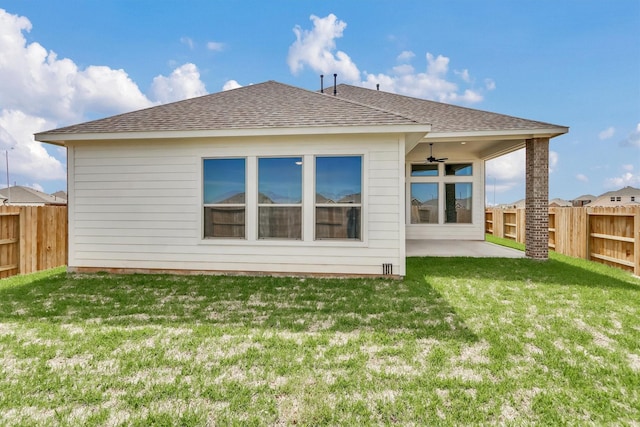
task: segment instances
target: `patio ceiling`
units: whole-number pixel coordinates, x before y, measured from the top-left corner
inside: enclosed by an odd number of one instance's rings
[[[447,157],[451,160],[462,159],[477,159],[488,160],[525,148],[525,139],[492,140],[488,139],[483,139],[477,140],[469,139],[440,141],[427,139],[423,139],[414,146],[406,155],[407,159],[412,160],[425,159],[429,154],[429,143],[433,142],[433,152],[436,157]]]

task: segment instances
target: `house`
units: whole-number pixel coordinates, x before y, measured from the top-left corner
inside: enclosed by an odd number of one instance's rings
[[[66,201],[68,196],[67,197],[67,193],[64,191],[60,190],[50,194],[53,196],[57,198],[62,199]]]
[[[592,207],[603,206],[640,206],[640,189],[628,186],[619,190],[607,192],[601,195],[586,206]]]
[[[571,201],[573,207],[582,207],[590,203],[596,199],[596,196],[590,194],[586,194],[576,198]]]
[[[503,209],[524,209],[526,200],[525,199],[521,199],[511,203],[503,204],[496,206],[496,208]]]
[[[548,207],[573,207],[572,203],[566,200],[558,198],[553,198],[555,199],[550,200],[548,205],[550,206]]]
[[[19,186],[12,186],[9,188],[0,189],[0,196],[5,199],[2,203],[6,205],[23,206],[38,206],[61,205],[66,205],[67,203],[66,199],[47,194],[29,187]]]
[[[528,242],[527,256],[543,259],[547,258],[548,140],[569,131],[566,127],[346,85],[334,86],[335,95],[302,89],[271,81],[35,134],[37,140],[68,148],[69,264],[70,271],[157,271],[198,273],[205,272],[381,276],[405,276],[405,239],[484,239],[485,161],[524,147],[527,151]],[[434,212],[414,215],[413,200]],[[425,161],[437,155],[439,161]]]

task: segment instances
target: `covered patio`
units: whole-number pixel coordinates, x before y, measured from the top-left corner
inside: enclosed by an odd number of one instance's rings
[[[406,241],[406,257],[462,257],[485,258],[526,258],[525,252],[491,243],[486,241],[474,240],[423,240],[414,239]]]
[[[548,258],[548,198],[549,140],[568,132],[568,127],[484,111],[340,84],[337,96],[393,112],[431,126],[431,130],[423,135],[415,135],[405,140],[405,235],[407,256],[515,256],[513,251],[483,242],[485,231],[484,213],[486,196],[485,191],[486,177],[485,165],[487,161],[524,148],[526,155],[525,171],[526,227],[526,249],[524,253],[514,252],[519,256],[543,260]]]

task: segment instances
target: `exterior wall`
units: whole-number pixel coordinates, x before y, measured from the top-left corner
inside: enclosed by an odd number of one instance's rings
[[[405,275],[405,249],[402,225],[403,201],[398,190],[404,186],[404,139],[399,135],[361,136],[318,136],[156,141],[115,141],[74,143],[68,150],[69,190],[69,270],[108,269],[195,271],[268,273],[383,275],[383,264],[392,263],[394,275]],[[203,239],[203,204],[202,159],[213,157],[247,157],[247,165],[260,156],[304,156],[303,185],[303,240],[255,240],[256,205],[247,200],[247,240]],[[362,241],[314,241],[314,200],[308,196],[314,193],[313,155],[363,155],[362,208]],[[256,173],[247,168],[247,184]]]
[[[411,196],[410,186],[411,182],[411,164],[424,163],[424,157],[408,156],[406,164],[406,205],[405,210],[406,232],[406,239],[469,240],[485,240],[485,191],[484,172],[485,162],[477,158],[449,158],[448,163],[471,163],[473,168],[473,177],[447,177],[445,182],[471,182],[473,186],[472,193],[473,198],[472,205],[472,222],[468,224],[444,224],[444,193],[443,188],[439,188],[439,211],[441,212],[438,224],[411,224],[410,210]],[[431,182],[442,182],[442,176],[439,181],[435,179]]]

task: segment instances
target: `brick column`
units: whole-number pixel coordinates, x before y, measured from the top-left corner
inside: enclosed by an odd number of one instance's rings
[[[525,213],[525,255],[531,259],[548,260],[548,242],[549,238],[548,227],[548,185],[549,163],[549,138],[536,138],[526,140],[526,190]]]

